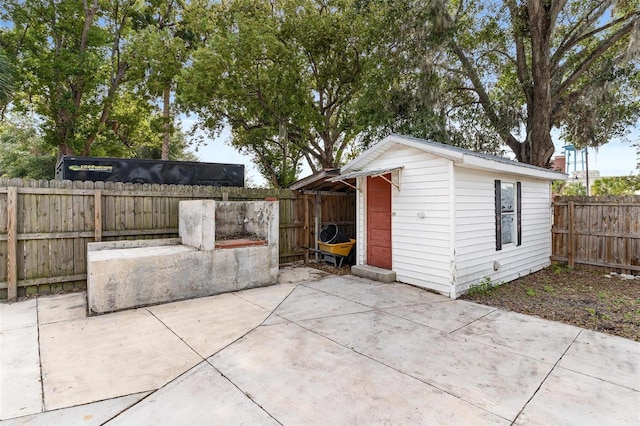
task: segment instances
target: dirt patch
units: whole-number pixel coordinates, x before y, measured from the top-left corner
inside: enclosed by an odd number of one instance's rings
[[[325,272],[301,263],[296,263],[280,267],[278,281],[281,284],[297,284],[309,281],[315,281],[323,278],[329,275]]]
[[[305,265],[307,266],[321,270],[330,274],[339,275],[351,275],[351,266],[345,263],[339,268],[329,263],[324,262],[320,261],[321,262],[315,262],[311,261]]]
[[[243,239],[255,241],[263,239],[258,236],[258,235],[254,233],[244,232],[236,232],[236,233],[225,235],[220,235],[216,234],[215,238],[220,241],[233,240]]]
[[[640,279],[630,280],[621,279],[619,275],[613,275],[608,278],[604,273],[585,270],[570,270],[558,266],[554,266],[493,288],[488,281],[481,283],[462,298],[484,304],[565,323],[597,331],[616,335],[640,342]]]

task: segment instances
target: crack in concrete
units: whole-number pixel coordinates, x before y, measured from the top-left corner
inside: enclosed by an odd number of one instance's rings
[[[511,426],[515,425],[517,420],[521,415],[528,405],[536,395],[551,374],[555,370],[559,363],[578,338],[582,333],[582,329],[578,333],[555,363],[553,365],[547,374],[540,383],[529,399],[527,400],[521,409],[511,423]]]
[[[477,318],[466,324],[461,326],[454,330],[448,333],[448,334],[452,334],[462,329],[463,328],[468,326],[480,320],[497,311],[499,310],[496,308],[478,318]]]
[[[38,356],[39,367],[40,373],[40,379],[41,401],[41,412],[44,412],[46,407],[45,402],[44,381],[43,372],[41,351],[40,332],[39,304],[39,297],[36,297],[36,314],[37,334]]]

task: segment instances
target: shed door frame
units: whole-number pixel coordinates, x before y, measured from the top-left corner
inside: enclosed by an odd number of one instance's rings
[[[383,175],[366,177],[366,257],[366,263],[369,265],[391,270],[393,266],[392,245],[392,212],[393,186],[392,173]],[[371,189],[375,189],[380,197],[373,198],[371,195]],[[375,227],[372,217],[375,217]]]

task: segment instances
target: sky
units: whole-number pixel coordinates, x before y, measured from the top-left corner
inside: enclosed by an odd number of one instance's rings
[[[631,174],[638,174],[636,167],[638,161],[636,149],[629,142],[613,141],[597,149],[589,148],[589,171],[598,170],[601,177],[612,176],[625,176]],[[230,136],[229,130],[225,129],[220,136],[214,139],[206,138],[207,144],[199,147],[196,153],[200,161],[239,164],[245,164],[245,176],[251,182],[251,186],[265,186],[266,182],[252,162],[249,156],[241,154],[227,143]],[[640,141],[640,126],[632,132],[628,139]],[[183,118],[183,128],[187,129],[193,124],[195,117]],[[311,174],[310,168],[304,163],[303,171],[298,178],[303,178]],[[562,142],[556,140],[556,150],[554,157],[561,153]],[[582,170],[582,166],[578,163],[577,169]]]

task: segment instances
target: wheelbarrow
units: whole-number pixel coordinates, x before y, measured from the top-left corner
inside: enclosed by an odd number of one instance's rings
[[[320,254],[323,261],[330,263],[339,268],[341,267],[345,259],[348,259],[357,240],[351,238],[349,242],[335,243],[325,243],[318,239],[318,244],[319,250],[309,249]]]

